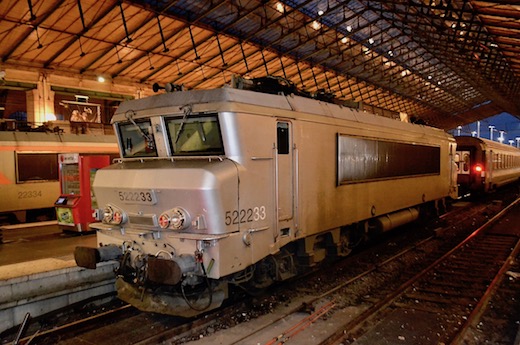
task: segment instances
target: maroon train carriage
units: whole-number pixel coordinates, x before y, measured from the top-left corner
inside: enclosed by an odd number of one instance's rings
[[[465,136],[460,136],[455,138],[457,143],[457,151],[455,159],[458,169],[458,175],[459,195],[486,193],[492,191],[499,187],[519,180],[520,176],[520,150],[512,146],[481,138]]]

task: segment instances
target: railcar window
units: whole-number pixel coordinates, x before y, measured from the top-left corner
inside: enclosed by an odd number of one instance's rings
[[[122,150],[122,154],[124,158],[139,157],[157,157],[157,152],[150,120],[146,120],[144,121],[136,121],[136,123],[123,123],[118,126]]]
[[[172,155],[224,155],[224,149],[217,114],[211,115],[169,118],[165,120],[168,133],[168,138]]]
[[[58,167],[58,157],[56,153],[17,153],[16,155],[17,183],[33,182],[54,181],[59,180]]]
[[[342,135],[338,135],[338,184],[343,184],[366,181],[401,177],[417,175],[436,174],[440,174],[440,147],[417,145],[395,142],[368,139],[353,137]]]
[[[457,151],[456,155],[454,160],[457,165],[458,170],[458,174],[469,174],[470,172],[470,151]]]
[[[289,154],[289,124],[285,122],[280,122],[278,123],[277,124],[277,140],[278,154]]]

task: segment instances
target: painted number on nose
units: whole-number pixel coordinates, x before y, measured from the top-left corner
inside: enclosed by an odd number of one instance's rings
[[[230,211],[226,211],[225,220],[225,224],[228,225],[234,224],[245,223],[262,220],[266,219],[266,210],[265,206],[261,206],[257,207]]]
[[[116,190],[117,195],[120,201],[127,204],[138,204],[153,205],[157,203],[157,199],[154,190]]]

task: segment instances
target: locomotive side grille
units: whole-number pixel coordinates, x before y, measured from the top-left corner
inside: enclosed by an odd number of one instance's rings
[[[135,215],[130,215],[128,216],[129,220],[130,223],[136,225],[153,226],[157,226],[157,216],[155,215],[137,215],[133,214]]]

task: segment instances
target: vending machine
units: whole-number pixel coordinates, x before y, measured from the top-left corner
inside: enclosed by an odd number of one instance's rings
[[[59,165],[59,174],[61,193],[55,204],[57,219],[59,227],[65,232],[85,232],[90,231],[88,225],[94,221],[93,212],[98,208],[96,199],[91,187],[97,170],[110,164],[110,155],[86,155],[75,153],[68,153],[58,155]]]

